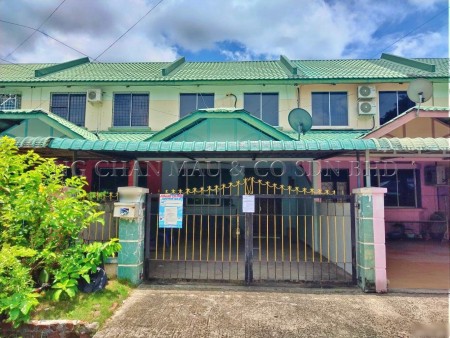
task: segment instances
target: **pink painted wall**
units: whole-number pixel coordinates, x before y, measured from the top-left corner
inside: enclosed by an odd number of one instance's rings
[[[386,232],[391,231],[392,225],[397,221],[405,222],[408,221],[412,222],[428,220],[433,213],[442,209],[442,200],[439,206],[437,194],[438,190],[437,186],[425,185],[424,168],[429,165],[435,165],[435,162],[424,162],[422,158],[419,157],[406,160],[395,164],[396,169],[419,169],[420,173],[421,208],[409,208],[385,207]],[[358,177],[356,176],[355,163],[351,163],[348,158],[332,159],[331,161],[340,161],[339,166],[342,169],[349,169],[350,173],[349,180],[350,190],[357,188]],[[406,227],[411,229],[416,233],[420,233],[420,224],[416,223],[406,224]],[[446,201],[449,201],[449,192],[450,188],[444,189],[441,188],[440,192],[441,196],[443,190],[447,197]],[[363,175],[361,178],[362,187],[365,187],[365,178]],[[387,164],[385,168],[390,169],[395,166],[392,164]],[[364,169],[364,161],[361,161],[360,167],[363,172]],[[441,211],[448,211],[450,207],[448,205],[446,209]],[[384,164],[377,164],[383,167]],[[374,163],[371,168],[375,168]],[[352,176],[352,169],[354,174]],[[364,156],[360,159],[363,160]]]

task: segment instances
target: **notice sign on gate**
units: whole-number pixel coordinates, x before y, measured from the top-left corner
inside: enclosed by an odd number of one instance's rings
[[[160,194],[159,213],[159,228],[182,228],[183,210],[183,194]]]
[[[242,198],[243,203],[242,204],[242,208],[244,213],[254,213],[255,211],[255,196],[253,195],[243,195]]]

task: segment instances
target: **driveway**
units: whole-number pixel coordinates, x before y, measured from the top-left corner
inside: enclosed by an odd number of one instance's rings
[[[134,291],[115,314],[94,337],[102,337],[344,337],[420,337],[441,332],[442,336],[433,335],[433,337],[446,337],[444,327],[448,327],[449,317],[449,298],[447,294],[363,294],[357,288],[341,289],[310,289],[278,286],[274,287],[245,287],[216,285],[208,286],[186,285],[142,285]]]
[[[391,241],[386,244],[387,276],[390,288],[400,288],[404,289],[408,288],[423,289],[450,289],[450,242],[407,240],[402,240],[400,241]]]

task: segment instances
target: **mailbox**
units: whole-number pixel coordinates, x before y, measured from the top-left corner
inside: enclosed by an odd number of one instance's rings
[[[117,217],[130,219],[143,217],[143,208],[142,203],[131,203],[117,202],[115,203],[114,204],[114,217]]]

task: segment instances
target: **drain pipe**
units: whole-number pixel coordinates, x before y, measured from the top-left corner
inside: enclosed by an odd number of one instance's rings
[[[365,175],[366,187],[371,187],[370,174],[370,155],[369,150],[365,150],[365,171],[366,171]]]
[[[361,188],[361,170],[358,170],[357,173],[357,188]],[[359,151],[356,151],[356,160],[358,168],[359,168],[360,164],[360,156]]]

